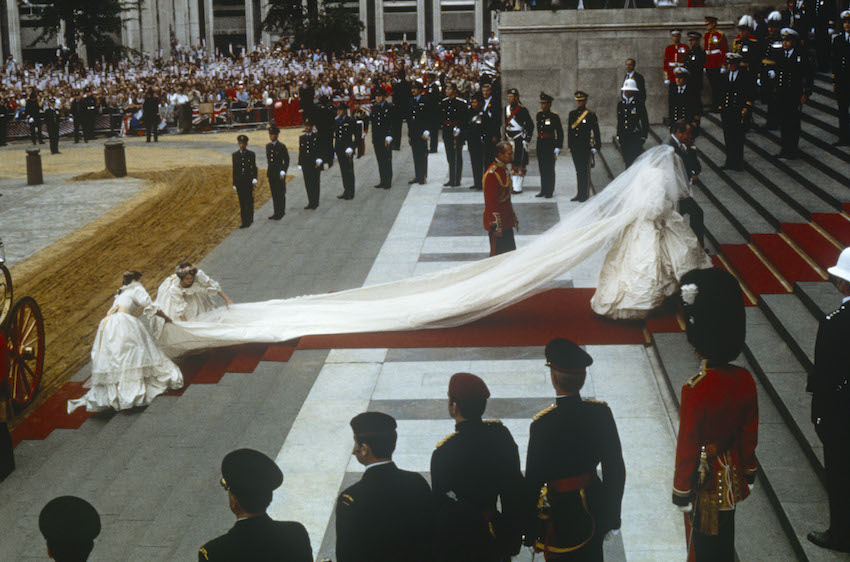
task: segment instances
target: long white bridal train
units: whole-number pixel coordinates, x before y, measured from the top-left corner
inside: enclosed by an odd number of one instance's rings
[[[632,310],[655,303],[675,289],[678,277],[688,269],[711,266],[693,234],[675,209],[676,202],[687,193],[681,161],[667,145],[650,149],[604,189],[530,244],[515,251],[437,273],[384,284],[333,293],[234,305],[228,310],[219,309],[188,322],[176,322],[165,326],[160,342],[171,357],[200,349],[252,342],[279,342],[306,335],[453,327],[482,318],[545,289],[548,283],[572,269],[605,245],[611,244],[602,273],[599,293],[594,297],[598,312],[617,318],[619,309]]]

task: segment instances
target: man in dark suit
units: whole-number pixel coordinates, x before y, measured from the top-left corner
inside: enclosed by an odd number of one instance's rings
[[[701,171],[701,165],[697,157],[693,144],[695,139],[693,126],[680,119],[670,125],[671,136],[665,140],[664,144],[673,147],[676,155],[681,159],[685,173],[684,181],[689,187],[698,181],[698,177]],[[702,246],[704,239],[704,219],[702,210],[698,203],[691,197],[689,192],[689,196],[679,200],[679,213],[688,214],[690,226]]]
[[[221,469],[222,476],[220,484],[227,491],[230,509],[237,518],[235,525],[226,533],[208,542],[199,549],[198,562],[227,562],[237,560],[283,560],[294,562],[313,562],[313,556],[308,534],[302,523],[291,521],[274,521],[265,513],[272,500],[273,492],[283,483],[283,474],[273,460],[261,452],[250,449],[240,449],[228,453],[223,459]]]
[[[304,133],[299,138],[298,168],[302,171],[308,203],[304,210],[314,210],[319,206],[320,186],[320,178],[324,163],[322,146],[319,137],[315,132],[310,118],[305,118],[304,123]]]
[[[640,101],[645,103],[646,99],[646,90],[645,79],[640,73],[635,70],[636,64],[635,59],[630,58],[625,61],[625,73],[624,82],[630,79],[634,80],[638,89],[635,97]]]
[[[386,101],[386,91],[379,87],[374,87],[372,94],[374,100],[371,111],[370,120],[372,131],[372,141],[379,170],[380,181],[374,188],[390,189],[392,185],[392,155],[390,147],[393,140],[392,133],[393,120],[395,112],[394,106]]]
[[[832,73],[837,100],[839,128],[839,137],[833,146],[850,146],[850,10],[845,10],[840,14],[843,28],[842,32],[834,37],[832,45]],[[0,141],[4,140],[0,136]]]
[[[343,103],[339,103],[336,108],[336,117],[334,121],[334,131],[333,136],[335,152],[340,168],[344,190],[342,194],[337,196],[338,199],[351,200],[355,195],[355,179],[353,159],[359,142],[358,126],[353,118],[347,115],[348,107]]]
[[[267,168],[267,175],[273,202],[273,215],[267,218],[271,220],[280,220],[285,214],[286,192],[286,174],[288,170],[290,158],[287,147],[279,141],[279,128],[274,124],[269,127],[269,135],[270,141],[266,146]]]
[[[433,124],[435,108],[430,96],[424,94],[424,85],[416,80],[411,86],[412,96],[409,102],[407,117],[409,141],[413,157],[415,176],[409,183],[417,183],[421,185],[425,183],[428,171],[428,157],[429,149],[428,144],[432,134],[431,128]],[[432,132],[436,135],[436,129]]]
[[[48,557],[58,562],[87,560],[94,547],[94,540],[101,532],[101,523],[99,515],[95,508],[88,502],[81,498],[73,496],[60,496],[49,501],[41,510],[38,521],[39,529],[46,542]]]
[[[625,468],[617,428],[611,410],[605,402],[581,398],[580,391],[585,381],[587,368],[593,361],[590,355],[570,340],[559,338],[548,342],[545,351],[551,382],[557,396],[556,404],[538,413],[531,424],[526,465],[526,544],[544,552],[546,560],[602,560],[602,541],[607,532],[619,530],[622,498],[625,484]],[[541,488],[546,485],[546,501],[540,504]],[[603,478],[599,479],[596,468],[601,462]]]
[[[634,79],[628,79],[621,89],[623,96],[617,106],[617,138],[626,168],[630,166],[641,154],[648,135],[649,127],[647,112],[644,103],[638,98],[639,88]]]
[[[683,67],[678,67],[673,71],[675,80],[668,85],[668,121],[671,125],[674,121],[682,120],[693,125],[697,131],[698,129],[702,112],[702,105],[698,91],[691,83],[689,71]]]
[[[753,103],[755,83],[751,74],[745,69],[741,68],[742,57],[739,53],[730,52],[726,54],[727,64],[727,73],[720,81],[722,92],[720,102],[721,115],[726,153],[726,160],[723,166],[725,170],[743,171],[743,162],[745,123]]]
[[[146,133],[146,142],[150,144],[152,133],[154,138],[154,142],[158,142],[158,133],[160,118],[159,109],[160,101],[158,96],[152,87],[149,87],[146,93],[143,104],[143,120]]]
[[[490,392],[482,379],[470,373],[456,373],[450,379],[448,391],[449,414],[456,422],[456,431],[440,441],[432,454],[430,468],[436,512],[435,541],[435,560],[439,562],[505,562],[519,552],[521,546],[522,494],[523,482],[517,446],[509,430],[498,420],[481,421]],[[497,511],[497,499],[501,509]]]
[[[601,137],[596,114],[586,107],[589,95],[582,91],[575,91],[574,96],[577,107],[569,113],[568,118],[569,126],[567,140],[577,174],[577,194],[571,201],[583,202],[588,199],[589,173],[591,160],[601,144]]]
[[[239,149],[232,154],[233,178],[233,188],[237,193],[240,207],[241,223],[240,228],[249,228],[253,221],[253,189],[257,182],[257,170],[255,153],[247,149],[248,139],[247,135],[238,135],[237,140]]]
[[[366,469],[361,480],[348,488],[338,497],[336,508],[336,562],[432,562],[433,502],[429,485],[420,474],[401,470],[391,461],[397,439],[396,422],[391,416],[378,412],[365,412],[353,417],[350,423],[354,436],[353,455]]]
[[[808,534],[808,540],[821,547],[850,553],[850,450],[850,382],[848,376],[850,361],[850,347],[846,344],[850,333],[850,307],[847,303],[850,298],[850,249],[844,249],[839,256],[838,263],[827,271],[833,276],[837,288],[844,296],[842,305],[820,322],[815,345],[814,372],[809,376],[806,390],[812,394],[811,418],[818,436],[823,445],[824,464],[828,497],[830,526],[824,531],[813,531]]]

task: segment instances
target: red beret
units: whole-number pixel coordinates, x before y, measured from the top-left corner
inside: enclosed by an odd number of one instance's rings
[[[453,375],[450,380],[448,394],[453,398],[461,400],[474,399],[489,399],[490,393],[484,381],[479,377],[473,374],[461,372]]]

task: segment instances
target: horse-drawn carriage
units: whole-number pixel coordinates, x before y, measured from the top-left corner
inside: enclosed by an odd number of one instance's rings
[[[5,250],[0,239],[0,422],[27,407],[35,398],[42,375],[45,347],[45,336],[43,319],[39,306],[33,298],[26,296],[14,301],[11,275],[5,264]],[[3,412],[7,407],[7,403],[11,405],[12,412]]]

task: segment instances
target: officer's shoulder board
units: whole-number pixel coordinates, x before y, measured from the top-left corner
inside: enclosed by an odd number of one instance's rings
[[[558,113],[554,111],[550,110],[550,113],[553,115],[558,116]]]
[[[443,98],[442,101],[446,101],[452,99],[447,96]]]
[[[693,388],[701,381],[706,377],[706,370],[701,368],[700,372],[690,378],[686,381],[686,385]]]
[[[203,556],[204,560],[209,560],[209,556],[208,552],[205,547],[201,547],[199,550],[199,554]]]
[[[438,448],[442,446],[452,439],[454,437],[457,435],[457,431],[448,435],[442,439],[437,443],[436,448]]]
[[[496,426],[503,427],[502,421],[493,419],[494,420],[484,420],[484,423],[489,425],[490,426]]]
[[[583,402],[587,403],[596,404],[607,406],[607,402],[599,400],[588,398],[582,398]]]
[[[355,501],[354,497],[351,495],[347,493],[342,493],[339,498],[339,503],[342,505],[347,506],[351,506]]]
[[[552,405],[539,412],[534,416],[533,421],[536,421],[544,417],[548,414],[555,410],[557,407],[556,403]]]

